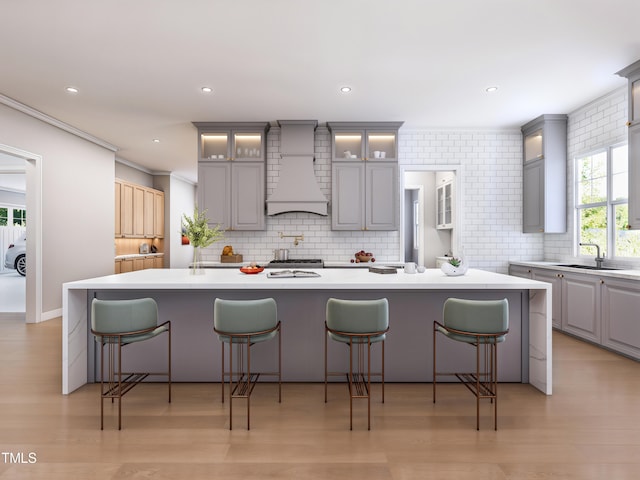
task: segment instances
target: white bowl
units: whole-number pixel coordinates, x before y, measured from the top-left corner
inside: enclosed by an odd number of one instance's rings
[[[441,271],[445,273],[448,276],[460,276],[466,274],[468,267],[463,261],[458,267],[456,267],[449,263],[443,263],[441,266]]]

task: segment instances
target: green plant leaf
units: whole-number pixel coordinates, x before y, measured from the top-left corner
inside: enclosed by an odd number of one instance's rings
[[[209,227],[206,211],[199,212],[197,206],[194,209],[193,217],[189,217],[185,214],[183,217],[183,222],[181,234],[184,234],[189,240],[192,245],[197,248],[202,248],[207,247],[215,242],[224,238],[224,233],[219,224],[212,228]]]

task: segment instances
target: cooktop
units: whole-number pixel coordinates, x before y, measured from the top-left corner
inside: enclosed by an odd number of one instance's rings
[[[323,268],[324,265],[322,259],[289,259],[285,260],[274,260],[270,261],[267,265],[268,268]]]

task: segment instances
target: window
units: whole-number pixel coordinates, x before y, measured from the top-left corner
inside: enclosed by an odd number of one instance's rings
[[[607,258],[622,257],[640,257],[640,232],[627,230],[628,216],[628,157],[626,145],[617,145],[596,153],[576,159],[576,201],[578,237],[578,243],[594,243],[600,246],[602,252],[607,252]],[[596,248],[588,246],[579,246],[579,255],[596,256]]]
[[[17,208],[5,207],[0,207],[0,226],[26,226],[26,210]]]
[[[26,226],[26,210],[22,209],[13,209],[13,225],[18,226]]]

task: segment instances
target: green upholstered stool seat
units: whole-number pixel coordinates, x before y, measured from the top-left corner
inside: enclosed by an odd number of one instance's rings
[[[433,402],[436,403],[436,387],[438,376],[456,376],[476,397],[476,426],[479,431],[480,405],[480,399],[488,399],[493,403],[494,427],[497,431],[497,345],[505,341],[509,328],[508,301],[504,299],[496,300],[474,300],[450,298],[444,302],[442,323],[434,320],[433,339]],[[438,372],[436,365],[437,357],[436,350],[437,344],[436,337],[438,333],[451,340],[468,344],[474,347],[476,351],[476,367],[475,372]]]
[[[277,316],[277,307],[274,298],[269,298],[250,300],[229,300],[216,298],[214,302],[214,330],[222,344],[221,375],[222,401],[224,403],[225,389],[225,380],[229,378],[229,428],[232,429],[233,398],[244,398],[247,402],[247,429],[250,429],[250,398],[252,390],[261,375],[270,375],[278,377],[278,401],[281,402],[281,326]],[[252,345],[270,340],[278,336],[278,367],[276,372],[253,372],[251,365],[251,349]],[[229,372],[225,371],[225,345],[229,345]],[[233,360],[234,345],[238,356],[238,366],[234,373]]]
[[[346,375],[349,387],[350,397],[350,430],[353,426],[353,398],[366,398],[368,403],[368,429],[370,429],[370,402],[371,376],[381,376],[382,390],[382,402],[384,402],[384,344],[389,326],[389,306],[386,298],[371,300],[353,300],[329,298],[326,305],[325,338],[325,402],[327,402],[327,384],[328,376]],[[328,351],[327,338],[345,344],[349,347],[349,372],[329,372],[327,363]],[[371,372],[371,345],[380,343],[382,347],[382,363],[380,372]],[[357,359],[354,366],[354,351]]]
[[[166,376],[169,390],[169,402],[171,402],[171,322],[167,321],[158,326],[158,309],[155,300],[148,298],[120,300],[102,300],[93,298],[91,305],[91,331],[100,347],[101,415],[101,429],[104,429],[104,409],[103,402],[105,398],[118,399],[118,428],[121,429],[121,411],[122,397],[135,386],[151,375]],[[167,332],[168,344],[168,365],[166,371],[154,372],[123,372],[122,347],[154,338]],[[109,351],[106,362],[104,354],[105,347]],[[104,369],[106,363],[108,370],[106,379]]]

